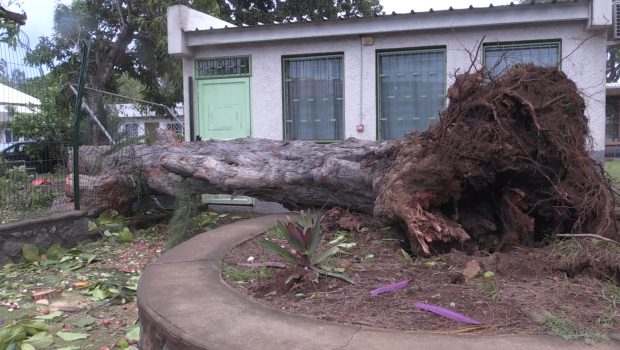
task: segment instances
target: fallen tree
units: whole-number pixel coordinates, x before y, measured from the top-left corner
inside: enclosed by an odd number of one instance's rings
[[[555,233],[581,232],[611,235],[613,198],[602,167],[588,155],[588,122],[584,114],[585,104],[574,83],[556,69],[521,64],[494,81],[484,83],[480,72],[460,75],[447,93],[451,103],[441,114],[440,123],[431,126],[428,131],[410,133],[400,140],[375,142],[350,139],[340,143],[326,145],[303,141],[252,139],[179,143],[164,131],[155,143],[133,146],[120,156],[113,149],[102,148],[98,156],[80,166],[82,206],[94,211],[112,206],[122,212],[130,212],[131,204],[140,193],[175,194],[178,182],[187,180],[193,193],[229,193],[305,207],[338,206],[371,214],[400,223],[406,228],[413,250],[426,255],[452,248],[495,251],[514,243],[531,244]],[[64,186],[69,197],[72,193],[72,175]]]

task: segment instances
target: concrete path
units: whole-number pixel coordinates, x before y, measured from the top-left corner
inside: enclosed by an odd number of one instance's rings
[[[589,346],[581,342],[568,342],[559,338],[544,336],[507,336],[443,335],[392,331],[332,323],[289,314],[262,306],[235,292],[222,281],[218,269],[218,263],[228,250],[240,242],[253,237],[292,213],[272,215],[235,223],[200,235],[172,249],[155,263],[148,266],[140,281],[138,291],[138,303],[142,327],[142,350],[182,350],[205,349],[230,350],[306,350],[340,349],[441,350],[451,349],[468,350],[507,350],[542,349],[546,350],[599,349],[620,349],[620,343],[600,344]]]

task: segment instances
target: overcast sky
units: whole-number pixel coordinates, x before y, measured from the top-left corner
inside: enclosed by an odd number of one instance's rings
[[[26,26],[22,27],[24,31],[28,36],[33,47],[38,41],[38,37],[50,35],[52,31],[54,6],[60,0],[23,0],[22,8],[27,13],[28,19]],[[492,2],[496,5],[503,5],[508,4],[511,0],[435,0],[431,1],[417,0],[381,0],[386,13],[390,13],[393,11],[400,13],[410,12],[411,9],[418,11],[428,11],[431,7],[436,10],[448,9],[451,5],[454,8],[467,8],[470,4],[476,7],[487,7]],[[70,0],[63,0],[64,3]]]

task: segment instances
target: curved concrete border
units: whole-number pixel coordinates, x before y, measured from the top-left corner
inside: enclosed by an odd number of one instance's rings
[[[206,349],[229,350],[269,350],[376,349],[415,349],[434,350],[457,349],[485,350],[532,349],[619,349],[617,343],[589,346],[579,342],[568,342],[556,337],[451,335],[412,333],[338,324],[285,313],[257,304],[227,286],[221,279],[217,266],[218,262],[229,250],[240,242],[253,237],[292,213],[282,213],[239,222],[204,233],[172,249],[155,262],[147,267],[140,280],[138,291],[138,302],[141,325],[141,340],[142,350],[183,350]]]

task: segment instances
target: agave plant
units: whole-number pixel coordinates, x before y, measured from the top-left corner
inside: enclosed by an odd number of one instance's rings
[[[314,221],[311,215],[307,214],[302,211],[300,217],[296,222],[289,218],[287,221],[277,221],[277,228],[287,240],[295,252],[290,251],[266,240],[261,240],[259,243],[262,247],[279,255],[291,262],[296,264],[301,267],[315,271],[317,273],[342,279],[350,283],[355,284],[353,280],[346,275],[329,271],[322,269],[317,266],[321,262],[339,252],[339,248],[335,246],[315,256],[320,234],[320,224],[322,217],[319,212]]]

